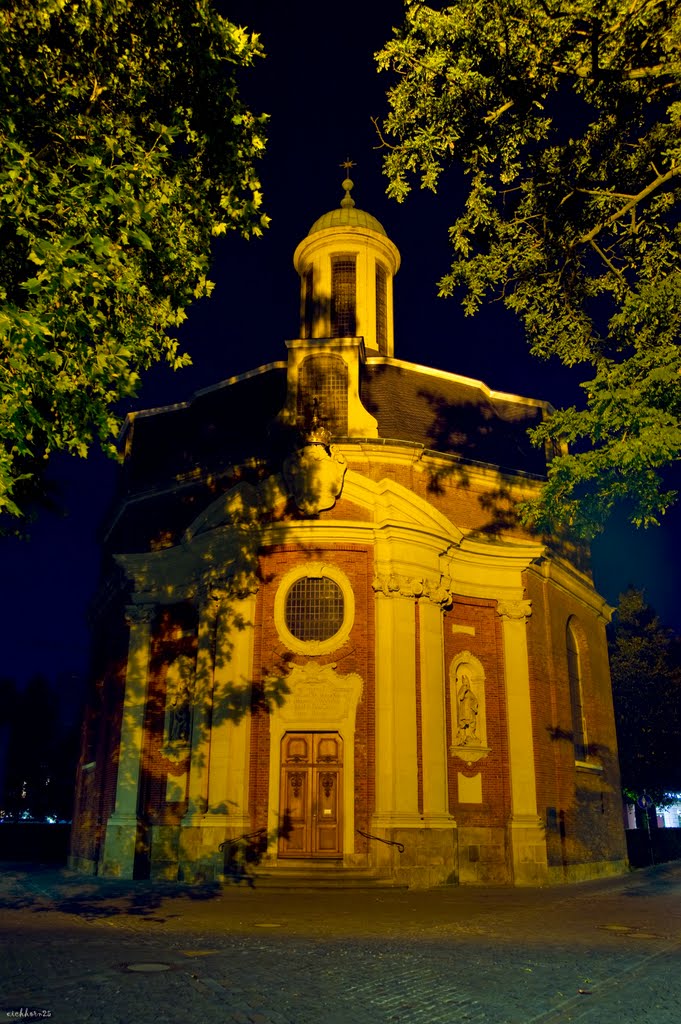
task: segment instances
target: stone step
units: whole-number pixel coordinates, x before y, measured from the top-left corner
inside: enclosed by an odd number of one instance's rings
[[[379,877],[367,873],[341,869],[326,871],[317,869],[281,868],[277,867],[263,870],[256,869],[247,875],[240,878],[225,878],[225,885],[237,883],[243,885],[251,885],[261,888],[289,890],[294,889],[363,889],[367,890],[386,889],[407,889],[406,885],[395,883],[391,878]]]

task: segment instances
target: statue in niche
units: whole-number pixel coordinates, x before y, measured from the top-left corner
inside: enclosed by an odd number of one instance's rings
[[[460,746],[476,744],[480,742],[477,732],[477,721],[479,710],[479,701],[472,689],[470,675],[463,665],[459,674],[457,672],[459,685],[457,691],[457,721],[458,729],[456,743]]]
[[[182,654],[169,665],[166,681],[167,690],[166,717],[166,757],[174,753],[179,757],[184,748],[188,747],[191,741],[192,698],[194,679],[194,664],[192,658]]]
[[[190,708],[188,696],[186,691],[181,694],[175,696],[170,708],[169,713],[168,739],[173,742],[189,743],[190,737]]]
[[[490,749],[487,745],[485,674],[483,666],[479,659],[469,651],[463,651],[452,660],[449,668],[451,721],[453,743],[449,749],[450,754],[467,763],[469,767],[474,763],[488,756]]]

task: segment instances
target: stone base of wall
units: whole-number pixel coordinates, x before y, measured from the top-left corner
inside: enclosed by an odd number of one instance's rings
[[[500,827],[460,827],[458,831],[459,853],[459,883],[463,885],[512,884],[512,874],[507,847],[505,829]]]
[[[150,876],[151,880],[168,881],[174,881],[178,880],[179,858],[179,825],[164,826],[160,825],[150,826],[150,851],[149,855],[150,865]]]
[[[378,877],[389,878],[399,885],[406,885],[412,888],[428,888],[448,884],[457,884],[459,878],[457,832],[456,827],[440,828],[381,828],[373,827],[371,832],[380,839],[393,843],[400,843],[404,848],[402,852],[396,845],[387,845],[374,839],[370,846],[370,857],[373,870]]]
[[[134,818],[116,817],[112,815],[107,824],[106,829],[103,853],[98,873],[104,876],[131,879],[141,876],[135,870],[139,855],[144,853],[145,843],[143,836],[144,829],[140,822]]]
[[[512,872],[512,883],[516,886],[540,886],[546,884],[548,879],[548,866],[546,832],[542,824],[533,815],[520,816],[508,824],[508,842]]]
[[[67,867],[75,872],[86,875],[96,876],[98,872],[98,863],[96,860],[79,856],[69,855],[67,859]]]
[[[225,825],[183,825],[178,828],[178,879],[192,884],[220,880],[224,877],[225,854],[219,847],[227,839]]]
[[[548,883],[553,885],[580,882],[601,878],[619,876],[627,873],[629,869],[628,861],[624,860],[605,861],[549,867],[548,872]]]

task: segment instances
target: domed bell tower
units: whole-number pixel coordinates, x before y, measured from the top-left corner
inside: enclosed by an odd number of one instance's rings
[[[394,356],[393,311],[393,279],[400,265],[400,254],[377,219],[356,207],[351,194],[353,183],[348,176],[342,183],[344,195],[339,207],[318,218],[295,250],[294,265],[301,281],[300,320],[300,338],[288,342],[288,397],[282,418],[306,432],[313,413],[332,437],[377,437],[377,422],[361,404],[359,393],[360,364],[369,356]]]
[[[310,339],[350,337],[362,337],[368,355],[392,356],[394,351],[393,308],[393,279],[400,266],[400,254],[377,219],[356,207],[351,194],[353,183],[347,176],[342,184],[345,193],[339,207],[318,218],[295,250],[294,264],[301,280],[301,337]]]

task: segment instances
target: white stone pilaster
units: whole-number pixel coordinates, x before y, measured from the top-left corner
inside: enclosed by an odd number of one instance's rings
[[[420,642],[421,714],[423,809],[424,824],[428,827],[453,827],[454,822],[449,812],[447,777],[448,750],[446,727],[446,696],[443,630],[443,614],[441,605],[423,597],[419,602]]]
[[[222,592],[210,589],[203,597],[200,608],[194,697],[192,719],[190,764],[189,768],[188,809],[181,823],[186,826],[201,824],[208,807],[208,790],[211,749],[211,722],[215,661],[216,628]]]
[[[415,598],[376,593],[376,808],[373,824],[377,827],[413,826],[420,822],[418,807],[416,701]]]
[[[248,800],[250,733],[250,709],[253,667],[253,647],[256,594],[233,600],[223,607],[217,623],[214,681],[214,694],[211,729],[207,816],[209,823],[243,831],[249,829]]]
[[[115,806],[114,812],[107,823],[101,873],[124,878],[133,878],[135,852],[137,843],[139,785],[144,727],[144,716],[148,692],[151,626],[156,607],[149,605],[131,605],[125,611],[130,630],[119,751]]]
[[[537,811],[536,781],[527,638],[527,620],[531,614],[531,602],[527,600],[498,602],[497,611],[502,619],[503,641],[506,685],[509,761],[511,801],[510,838],[515,884],[535,884],[547,876],[547,862],[545,832]]]

